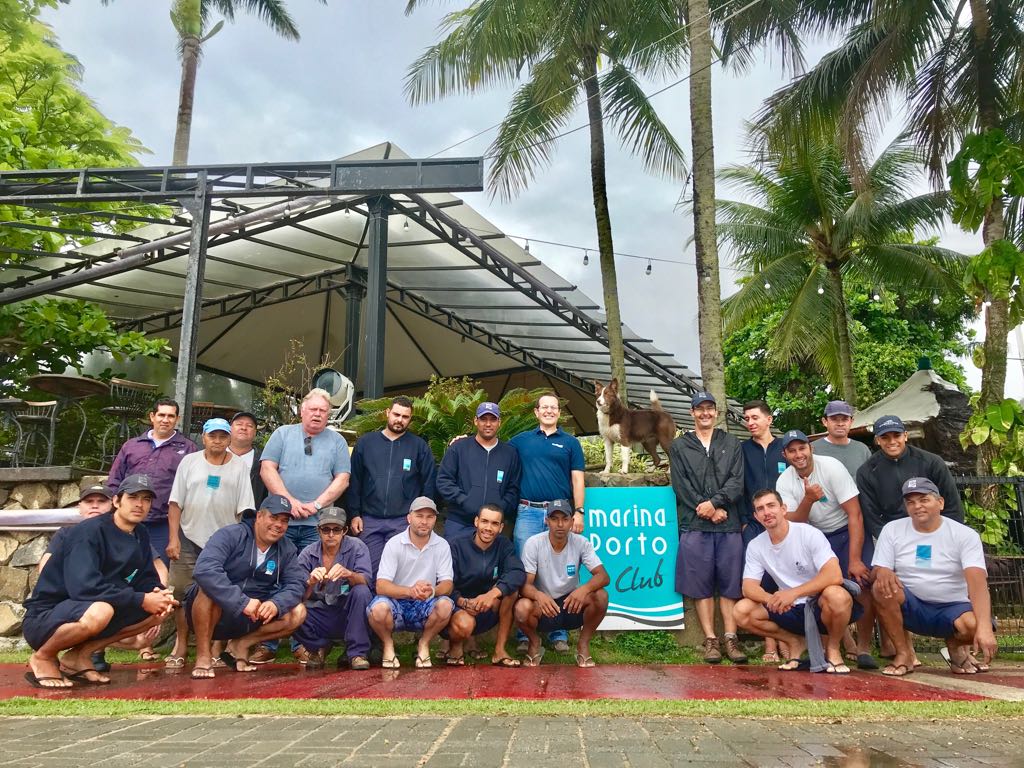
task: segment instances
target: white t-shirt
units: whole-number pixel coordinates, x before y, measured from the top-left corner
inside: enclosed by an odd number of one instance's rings
[[[771,575],[781,589],[790,589],[798,587],[813,579],[828,561],[836,557],[823,533],[810,524],[790,522],[788,534],[779,545],[773,544],[766,530],[753,539],[747,547],[743,578],[760,582],[766,572]],[[805,603],[809,598],[804,597],[797,599],[796,604]],[[846,468],[840,467],[845,474]]]
[[[565,546],[561,552],[556,553],[551,546],[548,532],[544,531],[530,537],[523,547],[522,560],[527,574],[535,574],[534,587],[555,599],[561,598],[576,589],[580,583],[580,565],[585,565],[591,572],[602,565],[589,539],[576,533],[570,533]]]
[[[246,463],[247,471],[251,472],[255,455],[255,450],[251,449],[243,454],[235,454],[229,447],[228,451]]]
[[[435,586],[441,582],[453,580],[453,565],[450,547],[447,541],[432,531],[425,547],[421,550],[411,542],[408,528],[387,541],[382,552],[377,578],[389,581],[397,586],[410,587],[421,580]]]
[[[185,536],[201,548],[205,546],[210,537],[219,529],[237,522],[237,517],[242,511],[255,507],[249,474],[245,462],[229,453],[224,454],[232,457],[223,465],[210,464],[205,458],[203,450],[187,455],[182,459],[176,471],[168,500],[181,506],[181,528]]]
[[[894,571],[904,586],[920,600],[935,603],[968,602],[969,598],[964,569],[970,567],[979,568],[987,573],[980,535],[972,529],[942,516],[940,527],[933,533],[924,533],[916,530],[910,518],[894,520],[884,526],[876,544],[872,565],[884,567]]]
[[[848,525],[848,517],[840,505],[859,495],[856,484],[845,467],[839,460],[830,457],[814,455],[812,472],[807,479],[810,484],[820,484],[825,495],[822,499],[812,504],[809,512],[808,521],[811,525],[825,533],[831,533]],[[789,466],[776,480],[776,489],[790,512],[796,510],[804,496],[804,480],[798,475],[795,467]]]

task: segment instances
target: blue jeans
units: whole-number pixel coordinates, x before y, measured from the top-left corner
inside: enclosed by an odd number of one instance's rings
[[[299,553],[308,545],[320,541],[317,525],[298,525],[290,524],[286,532],[286,538],[294,544]],[[279,640],[270,640],[262,644],[276,653],[279,645]],[[299,643],[292,637],[291,643],[291,647],[293,651],[298,647]]]
[[[519,504],[513,536],[516,553],[521,556],[526,541],[532,536],[546,531],[545,512],[543,508]],[[568,633],[564,630],[556,630],[549,633],[548,637],[550,642],[568,641]],[[522,642],[528,638],[521,630],[517,630],[516,636],[517,642]]]

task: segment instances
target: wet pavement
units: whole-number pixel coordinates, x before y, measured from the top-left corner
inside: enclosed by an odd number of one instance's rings
[[[568,715],[564,718],[540,717],[243,717],[60,718],[7,718],[0,721],[0,765],[24,768],[126,768],[140,766],[186,766],[190,768],[254,768],[265,766],[404,768],[427,766],[435,768],[537,768],[542,765],[563,768],[658,768],[684,765],[781,767],[828,766],[835,768],[983,768],[987,766],[1020,766],[1024,761],[1024,720],[969,721],[912,723],[799,723],[721,718],[584,718]]]
[[[503,669],[484,665],[450,668],[384,670],[377,668],[364,672],[325,670],[307,671],[296,664],[269,664],[250,674],[218,669],[214,680],[192,680],[188,669],[167,671],[160,665],[115,665],[110,686],[80,685],[71,690],[51,691],[30,688],[24,679],[24,665],[0,665],[0,697],[33,696],[44,698],[124,698],[150,700],[305,698],[418,699],[508,698],[530,700],[557,699],[626,699],[655,700],[774,699],[890,701],[974,701],[985,699],[1024,700],[1024,669],[1020,665],[956,681],[948,670],[931,669],[900,679],[886,677],[877,672],[857,672],[844,676],[779,671],[768,666],[646,666],[604,665],[589,669],[553,664],[535,668]]]

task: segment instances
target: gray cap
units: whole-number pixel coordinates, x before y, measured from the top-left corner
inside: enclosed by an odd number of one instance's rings
[[[113,495],[112,491],[104,484],[100,483],[91,483],[87,484],[83,484],[80,489],[80,493],[79,502],[91,495],[101,495],[108,499],[111,499]]]
[[[292,506],[288,498],[282,495],[276,494],[269,494],[261,503],[259,509],[268,511],[271,515],[291,515],[292,510]]]
[[[133,474],[124,478],[118,488],[117,493],[119,495],[127,493],[130,494],[146,491],[151,492],[155,497],[155,490],[149,476],[145,474]]]
[[[410,505],[409,512],[412,513],[424,509],[429,509],[436,513],[437,513],[437,506],[433,499],[425,496],[421,496],[414,499]]]
[[[347,513],[343,508],[335,506],[329,506],[320,510],[319,517],[318,527],[322,527],[327,524],[335,524],[343,527],[347,526]]]
[[[852,418],[854,414],[853,408],[848,402],[841,400],[833,400],[828,402],[824,410],[824,416],[827,417],[837,415],[845,415]]]
[[[556,499],[547,506],[545,512],[545,518],[551,517],[554,514],[558,513],[563,514],[569,517],[573,517],[574,511],[571,502],[566,499]]]
[[[941,497],[941,493],[938,487],[932,480],[922,477],[915,477],[907,480],[902,487],[902,496],[905,497],[912,494],[933,494]]]

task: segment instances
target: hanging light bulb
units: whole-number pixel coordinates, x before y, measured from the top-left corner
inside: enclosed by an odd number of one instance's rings
[[[650,259],[648,259],[647,268],[646,266],[645,274],[647,275],[651,275],[652,273],[652,264]]]
[[[530,252],[530,244],[528,239],[526,239],[524,249],[524,250],[528,255]]]
[[[932,304],[935,305],[939,305],[940,303],[940,299],[936,292],[932,298]]]
[[[584,254],[583,261],[583,265],[585,266],[589,265],[589,253],[586,249]]]
[[[346,217],[350,216],[350,209],[346,207],[344,210],[344,214]]]
[[[764,284],[764,288],[766,291],[771,289],[771,285],[770,282],[766,281]]]
[[[408,218],[406,215],[403,225],[403,230],[408,231],[409,229],[409,225]]]
[[[991,306],[992,302],[987,296],[983,302],[982,301],[983,306],[987,308]]]
[[[290,203],[286,205],[284,211],[284,216],[286,217],[290,215],[291,213],[291,207]]]
[[[819,295],[823,295],[825,291],[824,287],[823,286],[819,284],[818,289],[817,287],[817,292]]]

